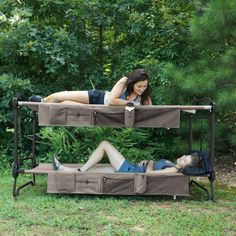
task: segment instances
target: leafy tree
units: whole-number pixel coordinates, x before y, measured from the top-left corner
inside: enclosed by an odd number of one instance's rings
[[[25,79],[8,74],[7,74],[0,75],[0,111],[1,109],[0,118],[0,127],[1,127],[0,131],[1,143],[0,142],[1,155],[6,155],[6,159],[7,158],[12,154],[13,146],[13,131],[14,131],[12,126],[13,120],[13,116],[11,106],[12,102],[12,98],[15,96],[20,96],[19,91],[21,91],[28,95],[32,93],[30,81],[29,79]],[[1,161],[5,162],[7,161],[3,160]]]
[[[198,52],[195,59],[188,65],[183,67],[170,65],[167,73],[172,79],[167,91],[171,91],[170,102],[174,101],[181,104],[195,102],[206,99],[216,101],[217,107],[217,147],[219,152],[230,152],[235,154],[236,142],[236,117],[235,113],[236,107],[236,82],[235,78],[236,72],[236,31],[235,27],[236,21],[236,2],[229,0],[222,1],[218,0],[213,0],[200,7],[197,15],[192,19],[190,27],[192,40],[195,45]]]
[[[150,72],[153,91],[153,100],[155,104],[173,103],[169,89],[176,86],[169,78],[167,73],[169,62],[174,63],[174,65],[184,67],[200,55],[189,35],[189,22],[195,11],[193,1],[173,0],[162,1],[148,0],[137,0],[133,1],[119,0],[37,0],[22,0],[18,1],[8,0],[2,0],[0,4],[0,75],[11,73],[12,78],[19,78],[23,81],[29,80],[31,92],[44,95],[61,90],[90,89],[92,84],[97,88],[109,90],[117,79],[137,67],[143,66]],[[148,137],[151,156],[155,149],[158,154],[172,156],[186,149],[186,144],[175,134],[182,135],[182,131],[169,131],[150,129]],[[13,92],[12,97],[19,91],[26,97],[29,93],[28,86]],[[136,139],[136,135],[131,135],[131,139]],[[4,90],[2,96],[4,101],[4,93],[8,92]],[[11,106],[6,112],[10,114]],[[87,144],[80,139],[80,143]],[[147,135],[145,129],[143,136]],[[170,93],[170,98],[166,96]],[[12,127],[12,123],[7,126]],[[140,136],[142,131],[138,131]],[[73,132],[74,136],[78,134]]]

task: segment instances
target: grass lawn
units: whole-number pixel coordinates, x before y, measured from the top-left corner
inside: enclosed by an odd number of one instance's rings
[[[29,186],[22,190],[18,198],[14,199],[12,196],[12,180],[11,173],[0,173],[0,235],[90,235],[197,235],[236,235],[236,188],[230,188],[226,186],[215,185],[216,193],[216,203],[205,201],[205,194],[193,186],[192,197],[180,197],[175,200],[171,197],[143,197],[139,196],[135,197],[113,196],[73,195],[59,195],[46,193],[46,176],[36,176],[37,185],[33,187]],[[27,181],[29,177],[21,175],[18,179],[20,184]]]

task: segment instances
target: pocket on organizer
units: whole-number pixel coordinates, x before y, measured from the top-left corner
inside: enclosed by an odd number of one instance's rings
[[[92,124],[92,120],[91,116],[92,114],[90,109],[80,108],[75,108],[69,107],[71,108],[67,108],[67,118],[66,125],[71,126],[91,126]]]
[[[60,173],[56,173],[56,188],[58,192],[66,192],[64,193],[74,192],[75,188],[75,174],[70,173],[66,173],[58,172]]]
[[[102,176],[101,176],[97,174],[96,175],[92,174],[82,173],[78,173],[80,174],[76,174],[76,192],[78,193],[93,194],[97,194],[101,193],[102,189]]]
[[[112,127],[119,127],[124,126],[124,112],[115,112],[117,113],[109,112],[96,112],[94,118],[94,122],[96,126],[102,126],[107,127],[105,126]]]
[[[123,176],[121,175],[123,174],[112,177],[107,176],[103,178],[103,189],[104,193],[111,194],[116,194],[129,195],[133,195],[134,193],[134,179],[133,175],[130,177]]]
[[[67,108],[66,107],[62,107],[62,108],[58,106],[51,106],[50,109],[50,116],[49,116],[50,118],[49,123],[52,125],[66,125],[67,112]]]

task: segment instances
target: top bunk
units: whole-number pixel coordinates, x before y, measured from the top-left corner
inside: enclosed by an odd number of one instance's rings
[[[25,106],[38,113],[38,124],[41,126],[69,126],[92,127],[100,126],[101,127],[136,127],[179,128],[180,124],[180,115],[181,111],[185,112],[194,113],[198,110],[204,110],[213,111],[213,105],[144,105],[138,106],[134,105],[120,106],[92,105],[84,104],[72,105],[56,103],[43,103],[20,101],[15,102],[17,108],[20,106]]]

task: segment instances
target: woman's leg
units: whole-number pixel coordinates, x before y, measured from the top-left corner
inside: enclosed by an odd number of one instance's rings
[[[84,105],[85,103],[76,102],[72,101],[62,101],[64,102],[60,102],[60,104],[69,105],[80,105],[78,104]]]
[[[47,97],[43,98],[43,102],[54,103],[59,103],[65,101],[70,101],[85,104],[89,104],[89,100],[88,91],[63,91],[61,92],[53,93]]]
[[[104,153],[106,153],[113,168],[117,171],[118,171],[121,166],[125,160],[125,159],[121,153],[110,143],[106,141],[104,141],[99,144],[99,145],[91,155],[89,158],[89,159],[80,169],[81,172],[87,171],[88,170],[96,164],[100,162],[102,159],[104,155]]]

